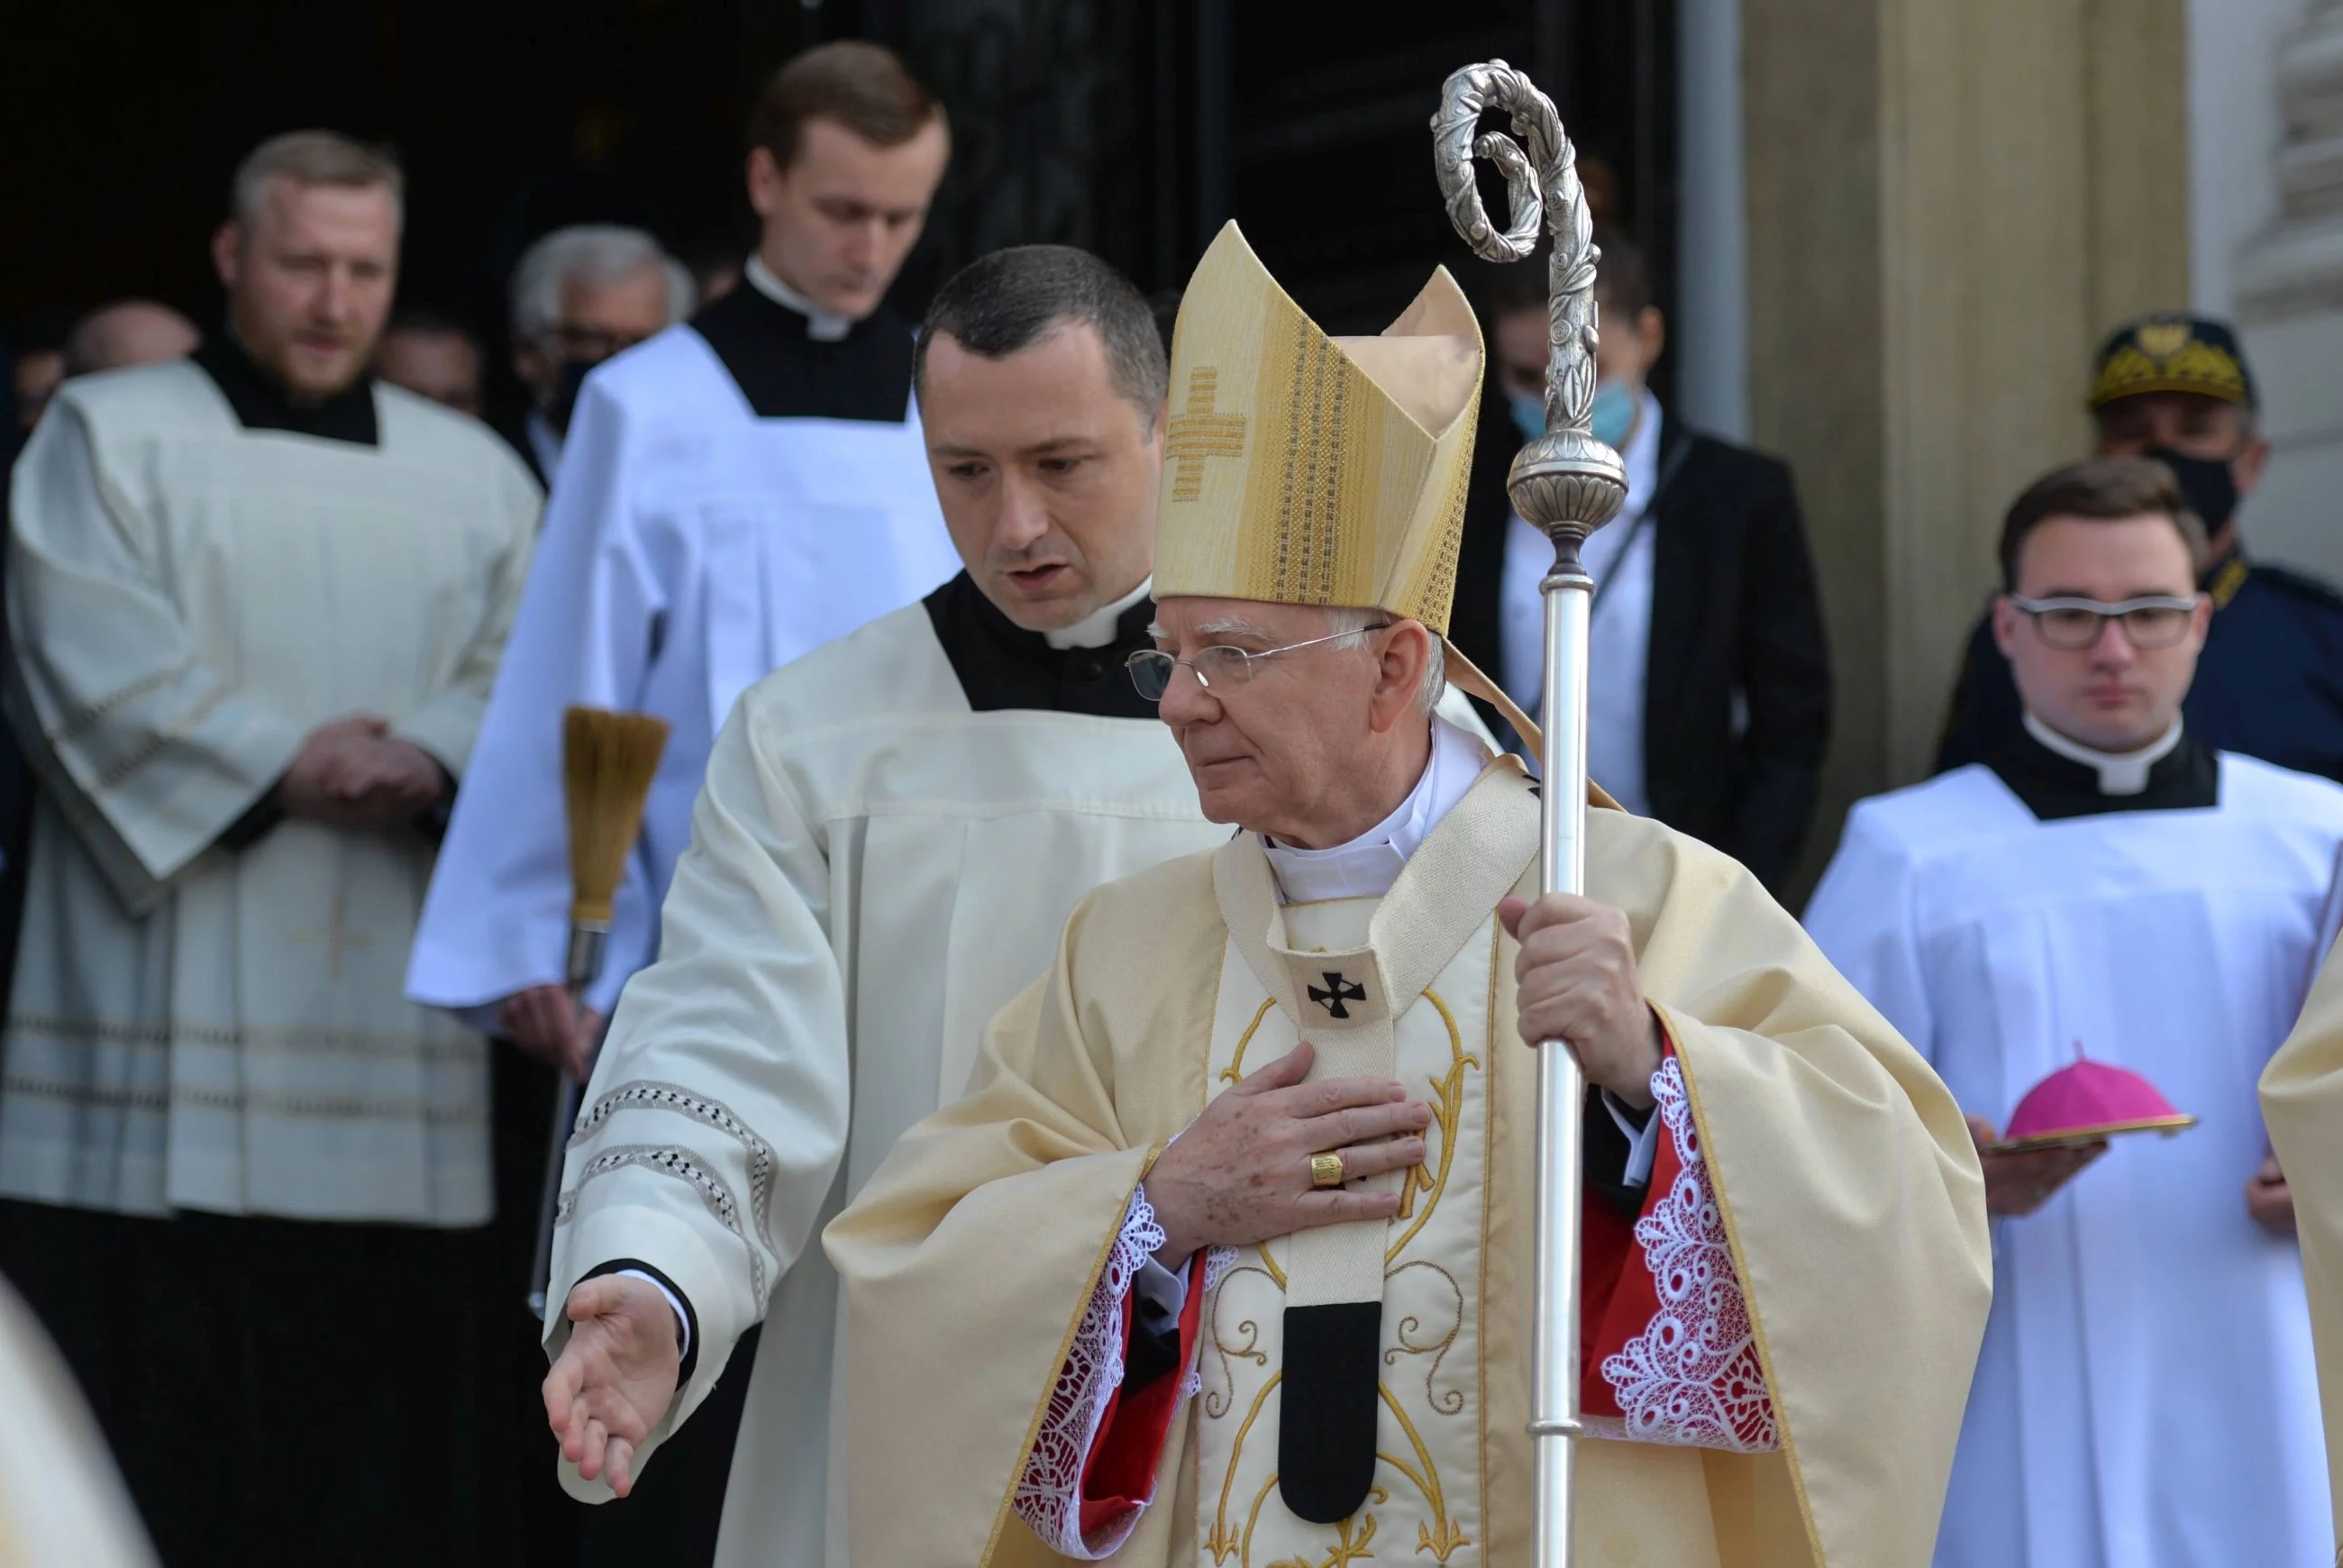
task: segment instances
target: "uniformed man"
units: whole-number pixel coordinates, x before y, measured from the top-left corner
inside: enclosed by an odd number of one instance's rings
[[[2190,734],[2209,747],[2343,781],[2343,594],[2317,578],[2249,559],[2242,548],[2237,511],[2264,474],[2270,448],[2258,432],[2256,387],[2233,328],[2217,320],[2179,315],[2156,315],[2126,325],[2099,352],[2090,400],[2099,456],[2153,456],[2173,469],[2184,497],[2206,527],[2210,548],[2201,583],[2216,611],[2183,711]],[[1941,772],[1976,761],[2017,739],[2023,719],[2019,700],[1987,616],[1979,618],[1968,644],[1936,765]]]

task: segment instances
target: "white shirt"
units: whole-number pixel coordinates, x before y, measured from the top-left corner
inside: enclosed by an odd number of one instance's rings
[[[1590,628],[1589,772],[1622,806],[1637,814],[1650,814],[1643,749],[1655,547],[1644,512],[1655,490],[1663,414],[1656,397],[1645,390],[1636,423],[1622,453],[1627,478],[1627,496],[1614,521],[1588,537],[1581,558],[1597,586]],[[1543,690],[1544,608],[1539,585],[1553,563],[1553,548],[1541,531],[1514,515],[1509,520],[1501,586],[1499,670],[1506,691],[1534,716]]]
[[[1463,798],[1487,762],[1488,751],[1477,739],[1437,715],[1432,721],[1432,743],[1425,770],[1411,792],[1385,819],[1351,841],[1323,849],[1288,847],[1263,834],[1262,841],[1284,902],[1311,902],[1350,898],[1378,898],[1388,892],[1405,863],[1437,822]]]
[[[854,327],[855,318],[823,308],[783,281],[753,252],[744,265],[743,275],[747,282],[761,294],[808,319],[808,337],[818,342],[841,341]]]

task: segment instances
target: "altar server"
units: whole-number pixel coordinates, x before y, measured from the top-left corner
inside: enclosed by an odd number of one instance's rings
[[[1984,1153],[1988,1201],[1997,1218],[1996,1298],[1937,1549],[1940,1568],[2178,1568],[2203,1563],[2321,1564],[2331,1557],[2327,1486],[2300,1260],[2289,1227],[2259,1191],[2268,1150],[2254,1084],[2302,1006],[2343,838],[2343,788],[2199,743],[2180,713],[2213,608],[2197,585],[2206,536],[2164,464],[2118,457],[2055,469],[2016,498],[2003,527],[1996,638],[2025,703],[2022,731],[1979,762],[1859,805],[1806,916],[1810,931],[1835,963],[1938,1068],[1986,1145],[2028,1089],[2080,1056],[2138,1072],[2199,1125],[2171,1139],[2133,1135],[2064,1151]]]

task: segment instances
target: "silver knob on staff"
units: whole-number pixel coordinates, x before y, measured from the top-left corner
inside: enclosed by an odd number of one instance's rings
[[[1621,456],[1591,436],[1590,415],[1595,385],[1596,310],[1593,288],[1598,255],[1574,151],[1552,103],[1523,74],[1497,60],[1459,70],[1447,79],[1433,126],[1436,170],[1452,222],[1478,256],[1497,262],[1517,262],[1534,252],[1543,219],[1552,236],[1545,433],[1523,447],[1510,467],[1507,490],[1514,510],[1552,541],[1555,560],[1541,584],[1544,613],[1540,886],[1546,892],[1583,893],[1587,780],[1588,645],[1594,583],[1579,559],[1584,539],[1614,515],[1627,493]],[[1578,1062],[1564,1041],[1545,1040],[1538,1048],[1531,1424],[1535,1457],[1536,1568],[1566,1568],[1571,1561],[1574,1442],[1581,1434],[1578,1351],[1581,1286],[1582,1117],[1585,1086]],[[1501,169],[1509,187],[1511,223],[1501,231],[1489,220],[1475,183],[1475,153]],[[1476,131],[1484,112],[1509,114],[1513,135]]]

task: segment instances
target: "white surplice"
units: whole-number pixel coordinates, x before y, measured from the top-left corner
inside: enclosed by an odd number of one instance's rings
[[[2343,791],[2331,783],[2224,753],[2214,809],[2127,810],[2039,821],[1994,771],[1976,764],[1857,806],[1805,920],[1824,952],[1933,1063],[1966,1111],[2004,1126],[2026,1091],[2082,1053],[2142,1073],[2200,1125],[2176,1137],[2126,1136],[2033,1216],[1996,1221],[1996,1295],[1939,1535],[1938,1568],[2323,1568],[2332,1556],[2323,1444],[2300,1261],[2294,1241],[2268,1235],[2247,1215],[2243,1189],[2268,1150],[2254,1084],[2300,1009],[2343,829]]]
[[[479,425],[387,385],[373,388],[376,445],[245,427],[206,371],[184,362],[75,380],[61,392],[16,468],[8,594],[15,643],[9,706],[41,776],[0,1098],[0,1193],[40,1201],[151,1214],[178,1208],[327,1220],[475,1225],[489,1210],[485,1042],[403,997],[405,958],[434,859],[419,828],[349,832],[296,819],[233,850],[219,840],[272,792],[308,730],[356,712],[377,713],[460,779],[526,573],[539,496],[518,459]]]
[[[1180,751],[1161,722],[1027,709],[973,711],[923,606],[911,605],[795,663],[749,690],[719,737],[664,916],[661,954],[628,987],[596,1067],[566,1168],[549,1298],[558,1302],[586,1271],[618,1259],[646,1261],[678,1284],[698,1318],[697,1367],[638,1464],[705,1398],[743,1330],[767,1315],[731,1473],[719,1561],[727,1566],[845,1564],[824,1521],[840,1476],[825,1473],[838,1285],[825,1257],[806,1244],[915,1121],[961,1093],[988,1018],[1049,964],[1066,916],[1093,886],[1224,840],[1230,829],[1205,822]],[[609,1495],[564,1466],[564,1484],[582,1498]],[[548,1346],[557,1355],[569,1325],[554,1314]]]
[[[578,705],[648,712],[673,726],[635,855],[619,894],[613,938],[592,1005],[607,1013],[628,976],[649,959],[657,942],[656,910],[681,851],[714,736],[742,690],[784,663],[924,594],[959,569],[935,498],[917,419],[759,418],[705,337],[679,325],[617,357],[588,377],[565,442],[537,559],[426,909],[407,977],[409,995],[436,1006],[469,1010],[563,975],[570,890],[561,789],[560,732],[565,708]]]

